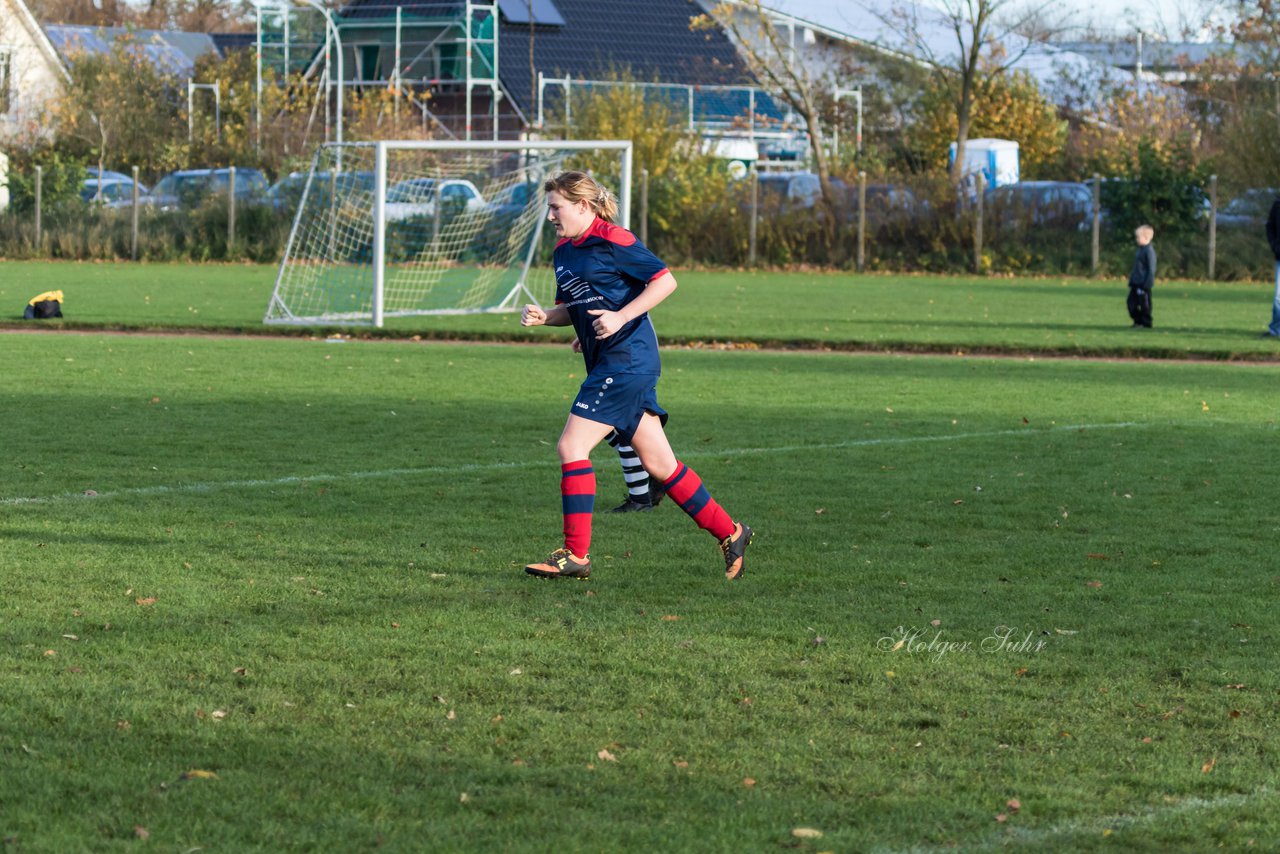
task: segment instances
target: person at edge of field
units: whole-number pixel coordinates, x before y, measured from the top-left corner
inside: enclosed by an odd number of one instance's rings
[[[1275,260],[1275,293],[1273,299],[1271,322],[1262,337],[1280,337],[1280,197],[1276,198],[1271,207],[1266,224],[1266,235]]]
[[[607,443],[617,451],[627,490],[627,496],[623,503],[611,509],[609,513],[648,512],[654,509],[661,501],[664,494],[661,486],[647,473],[635,451],[616,430],[607,437]],[[581,342],[575,338],[572,348],[575,353],[582,353]]]
[[[1152,227],[1144,224],[1135,229],[1135,239],[1137,246],[1133,266],[1129,275],[1127,304],[1128,312],[1133,322],[1133,327],[1152,328],[1152,292],[1155,283],[1156,263],[1156,256],[1152,241],[1155,232]]]
[[[588,373],[574,401],[556,448],[560,461],[564,544],[544,561],[527,565],[526,572],[539,577],[589,577],[592,566],[589,553],[596,484],[589,452],[614,431],[635,450],[645,470],[662,484],[662,488],[695,522],[719,541],[728,580],[740,578],[745,567],[745,552],[754,534],[750,527],[734,519],[715,501],[695,471],[677,459],[663,430],[668,414],[658,403],[656,392],[660,364],[656,334],[648,313],[673,292],[678,284],[668,268],[630,232],[612,223],[617,213],[617,199],[587,174],[569,170],[544,183],[549,220],[559,238],[552,258],[557,284],[555,307],[524,306],[521,325],[574,326]]]

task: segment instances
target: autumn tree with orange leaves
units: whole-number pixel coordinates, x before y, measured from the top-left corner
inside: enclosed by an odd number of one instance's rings
[[[1018,141],[1021,172],[1024,179],[1059,177],[1068,125],[1027,74],[985,74],[976,82],[971,109],[970,133],[973,138],[993,137]],[[924,162],[944,166],[948,161],[949,146],[957,137],[957,119],[954,100],[949,89],[935,80],[928,83],[920,101],[919,117],[913,137]]]
[[[182,166],[185,154],[178,132],[186,130],[185,123],[178,120],[182,98],[175,90],[174,81],[166,77],[130,37],[122,37],[106,53],[76,52],[71,55],[68,71],[70,78],[62,96],[51,105],[50,112],[64,149],[104,168],[114,168],[124,164],[135,165],[150,174]]]
[[[951,181],[958,185],[964,178],[965,152],[968,140],[976,137],[974,123],[979,120],[978,103],[991,78],[1003,76],[1039,41],[1047,40],[1052,33],[1042,25],[1043,4],[1033,4],[1029,7],[1007,0],[909,0],[891,6],[890,11],[872,13],[899,36],[904,53],[914,57],[931,71],[933,89],[946,95],[948,110],[953,118],[956,158],[950,169]],[[950,37],[939,42],[931,38],[935,29],[945,30]]]

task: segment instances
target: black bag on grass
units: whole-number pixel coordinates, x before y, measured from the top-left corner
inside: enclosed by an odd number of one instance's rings
[[[64,293],[60,290],[45,292],[31,299],[28,303],[24,312],[24,319],[40,319],[63,318],[61,307]]]

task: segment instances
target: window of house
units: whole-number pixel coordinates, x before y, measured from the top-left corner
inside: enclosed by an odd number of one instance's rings
[[[375,81],[381,79],[380,68],[380,45],[376,44],[357,45],[360,70],[360,80],[365,81]]]
[[[11,78],[12,62],[12,49],[0,47],[0,116],[9,113],[12,107],[12,82]]]

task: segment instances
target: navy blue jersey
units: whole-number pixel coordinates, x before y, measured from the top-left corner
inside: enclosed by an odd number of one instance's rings
[[[647,284],[667,272],[667,267],[628,230],[596,218],[584,234],[575,240],[563,239],[556,246],[553,257],[557,285],[556,302],[566,308],[579,339],[588,372],[599,369],[621,373],[660,374],[660,366],[656,334],[647,313],[630,321],[607,339],[597,341],[592,324],[595,318],[587,312],[596,309],[618,311],[642,293]]]

